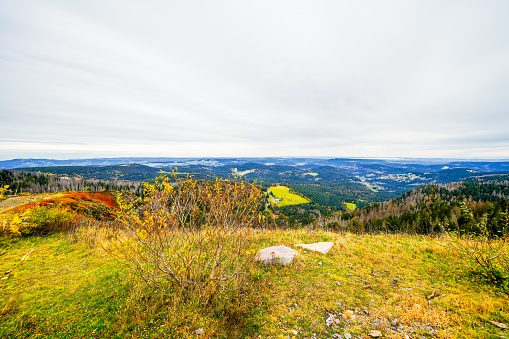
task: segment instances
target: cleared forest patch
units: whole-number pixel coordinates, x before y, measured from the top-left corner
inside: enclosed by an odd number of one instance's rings
[[[307,203],[311,202],[311,200],[292,192],[289,187],[283,186],[274,186],[276,187],[271,187],[267,190],[272,193],[269,197],[269,202],[277,205],[281,207],[291,205]]]

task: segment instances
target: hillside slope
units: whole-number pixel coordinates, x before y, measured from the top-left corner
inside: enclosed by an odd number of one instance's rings
[[[252,273],[251,294],[245,296],[239,305],[216,305],[212,308],[197,309],[192,303],[183,303],[160,294],[148,294],[142,284],[134,286],[125,280],[129,272],[98,248],[74,241],[62,234],[16,240],[0,239],[0,270],[5,271],[13,268],[26,253],[35,249],[9,279],[0,281],[0,338],[13,338],[23,334],[24,338],[55,337],[148,338],[195,338],[194,330],[202,328],[204,338],[267,338],[271,337],[312,338],[329,338],[334,334],[350,334],[355,338],[369,338],[368,333],[374,330],[380,331],[385,338],[424,338],[493,338],[506,333],[491,322],[509,324],[509,303],[506,295],[465,272],[463,259],[448,249],[446,239],[410,236],[357,235],[302,231],[278,231],[262,233],[257,243],[258,248],[282,244],[290,247],[303,242],[333,241],[336,246],[326,255],[306,251],[291,265],[282,268],[258,266]],[[426,297],[433,293],[437,296],[429,301]],[[327,319],[332,319],[332,326],[326,324]]]

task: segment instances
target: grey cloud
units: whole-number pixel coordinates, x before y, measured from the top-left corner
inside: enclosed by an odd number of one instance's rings
[[[137,2],[90,1],[79,3],[64,1],[21,1],[4,4],[0,16],[0,123],[0,158],[11,158],[16,147],[19,157],[43,155],[45,144],[55,156],[63,142],[61,154],[94,155],[101,147],[112,152],[132,150],[132,155],[175,155],[216,155],[220,156],[293,155],[314,156],[468,156],[508,157],[509,95],[509,23],[506,19],[509,3],[502,1],[417,1],[413,2],[333,1],[259,1],[250,3],[234,1],[175,2],[171,1]],[[34,147],[27,146],[26,140],[32,140]]]

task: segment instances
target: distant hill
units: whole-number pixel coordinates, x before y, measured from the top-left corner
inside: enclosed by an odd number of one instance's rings
[[[322,201],[330,200],[329,206],[342,206],[342,200],[350,200],[360,206],[395,197],[414,188],[431,184],[440,185],[486,175],[509,173],[509,161],[461,161],[410,159],[397,159],[307,158],[276,158],[272,157],[244,158],[151,158],[124,158],[59,160],[43,159],[17,159],[6,161],[0,161],[0,168],[17,168],[25,171],[51,173],[64,176],[98,180],[115,180],[148,181],[159,175],[161,169],[168,171],[175,170],[180,176],[192,175],[197,179],[212,179],[216,177],[227,177],[235,174],[245,180],[262,182],[266,184],[310,185],[317,188],[307,188],[303,186],[293,189],[311,192]],[[362,189],[349,187],[354,183],[361,185]]]
[[[49,173],[59,175],[65,175],[71,177],[79,177],[85,179],[112,180],[118,180],[141,181],[153,179],[159,175],[160,171],[159,169],[148,166],[136,164],[125,164],[121,165],[117,165],[97,167],[93,166],[64,166],[19,168],[18,170],[35,173],[33,172]]]
[[[433,173],[428,174],[424,174],[423,176],[439,183],[448,183],[452,182],[461,181],[471,177],[478,176],[486,175],[488,173],[466,168],[455,168],[453,169],[448,169]]]

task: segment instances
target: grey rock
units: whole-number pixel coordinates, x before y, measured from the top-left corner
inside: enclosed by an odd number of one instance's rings
[[[193,332],[195,335],[200,335],[204,332],[203,328],[201,328],[196,330]]]
[[[300,247],[325,254],[334,246],[334,242],[318,242],[320,243],[306,244],[297,244],[294,246],[299,247]]]
[[[258,254],[256,255],[255,260],[262,261],[265,265],[278,264],[285,265],[290,263],[293,261],[294,257],[298,255],[298,252],[290,248],[283,245],[275,246],[265,248],[260,250]]]
[[[353,336],[349,333],[345,333],[344,335],[345,339],[351,339],[352,337]]]

